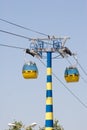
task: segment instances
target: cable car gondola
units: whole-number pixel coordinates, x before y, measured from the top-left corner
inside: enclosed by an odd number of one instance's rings
[[[36,64],[32,62],[28,62],[23,65],[22,74],[25,79],[33,79],[37,78],[38,74],[38,70]]]
[[[67,67],[65,71],[64,77],[67,83],[68,82],[78,82],[79,80],[79,72],[77,68],[72,66],[73,67]]]

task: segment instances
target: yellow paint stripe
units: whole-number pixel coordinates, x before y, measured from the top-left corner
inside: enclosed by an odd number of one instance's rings
[[[52,75],[52,68],[47,68],[47,75]]]
[[[52,97],[47,97],[46,100],[46,105],[50,105],[53,104],[53,100]]]
[[[53,130],[53,127],[46,127],[45,130]]]
[[[52,82],[48,82],[46,85],[47,89],[46,87],[47,90],[52,90]]]
[[[44,119],[49,120],[53,120],[53,112],[47,112],[45,117],[47,117]]]

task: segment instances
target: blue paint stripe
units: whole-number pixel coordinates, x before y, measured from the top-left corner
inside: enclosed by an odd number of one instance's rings
[[[51,62],[49,60],[47,63],[47,67],[50,68],[51,68]]]
[[[53,112],[53,105],[46,105],[46,112]]]
[[[46,93],[46,97],[52,97],[52,90],[47,90]]]
[[[47,82],[52,82],[52,76],[51,75],[47,75]]]
[[[47,67],[51,67],[51,52],[47,52]]]
[[[53,120],[46,120],[46,126],[44,127],[53,127]]]

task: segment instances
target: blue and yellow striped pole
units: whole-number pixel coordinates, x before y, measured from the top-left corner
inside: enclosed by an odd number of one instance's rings
[[[52,62],[51,64],[52,58],[52,52],[47,52],[47,78],[46,91],[46,109],[45,122],[45,130],[53,130],[53,104],[52,91]]]

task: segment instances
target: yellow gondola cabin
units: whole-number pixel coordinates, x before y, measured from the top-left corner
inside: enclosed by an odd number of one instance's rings
[[[23,65],[22,74],[25,79],[34,79],[38,77],[38,70],[36,64],[32,62],[28,62]]]
[[[78,82],[79,80],[79,72],[77,68],[75,67],[69,67],[67,68],[66,68],[65,72],[64,77],[66,81],[67,82]]]

